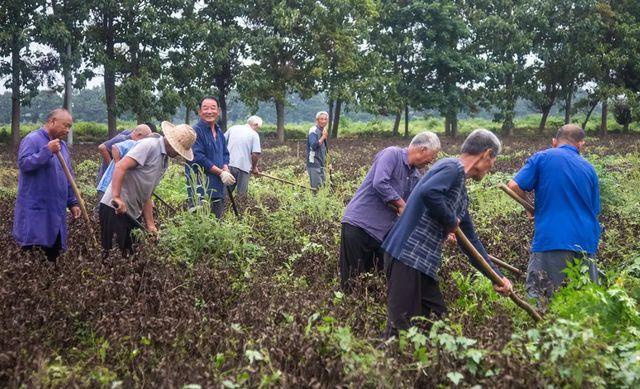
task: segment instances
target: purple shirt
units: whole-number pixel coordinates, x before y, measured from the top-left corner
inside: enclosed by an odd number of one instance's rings
[[[66,208],[78,203],[58,158],[48,149],[47,145],[50,139],[45,129],[41,128],[28,134],[21,142],[18,153],[18,189],[15,208],[13,230],[14,239],[20,246],[39,245],[52,248],[59,232],[61,236],[62,249],[66,249],[67,228],[66,223]],[[61,141],[61,153],[68,167],[72,170],[68,149],[65,142]]]
[[[417,169],[408,164],[408,150],[393,146],[385,149],[377,154],[372,165],[363,182],[347,206],[342,221],[361,228],[381,243],[396,219],[396,212],[389,207],[387,203],[401,198],[406,201],[409,195],[419,180],[420,175]]]

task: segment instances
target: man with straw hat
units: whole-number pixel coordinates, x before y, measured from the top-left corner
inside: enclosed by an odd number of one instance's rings
[[[101,228],[102,246],[105,251],[105,257],[112,247],[113,235],[116,234],[117,244],[125,256],[132,252],[132,243],[131,230],[138,224],[137,219],[142,215],[148,232],[157,232],[153,216],[153,204],[151,198],[153,192],[168,167],[168,157],[176,157],[181,156],[190,162],[195,157],[191,148],[196,139],[196,133],[189,125],[183,124],[176,126],[166,121],[161,123],[164,136],[150,136],[141,140],[116,164],[111,183],[108,187],[101,201],[99,212]]]

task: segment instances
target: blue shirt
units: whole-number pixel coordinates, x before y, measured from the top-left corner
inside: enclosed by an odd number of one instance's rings
[[[28,134],[20,143],[18,154],[18,189],[14,214],[13,237],[20,246],[37,245],[48,247],[53,247],[59,232],[61,236],[62,249],[66,249],[67,229],[66,221],[67,217],[66,209],[78,203],[58,158],[50,151],[46,144],[51,140],[45,129],[41,128]],[[61,141],[61,153],[73,176],[68,149],[65,142]]]
[[[205,197],[205,186],[206,188],[206,198],[224,198],[224,186],[219,176],[209,171],[214,166],[222,169],[224,165],[229,165],[229,152],[227,146],[226,140],[220,126],[216,123],[214,129],[205,121],[200,119],[197,124],[193,127],[196,132],[197,136],[196,140],[192,148],[194,153],[194,161],[185,165],[185,171],[187,179],[187,187],[190,203],[194,205],[193,198],[193,186],[195,186],[196,191],[200,198]],[[195,177],[195,182],[192,176],[192,170],[196,172]],[[218,135],[214,140],[213,130]]]
[[[583,252],[594,255],[597,250],[600,233],[598,218],[600,211],[600,198],[598,177],[593,166],[580,155],[576,147],[567,144],[538,152],[529,158],[524,166],[513,179],[523,191],[535,191],[534,235],[531,252],[542,252],[554,250],[565,250]]]
[[[112,160],[105,171],[96,189],[101,192],[105,192],[112,179],[115,164],[115,160]],[[118,148],[121,157],[124,157],[128,152],[136,143],[134,140],[129,139],[116,144],[114,145]]]
[[[321,143],[320,144],[319,140],[322,135],[322,130],[316,125],[309,129],[308,139],[307,146],[307,167],[325,167],[326,155],[327,151],[326,140]]]
[[[394,258],[406,265],[432,278],[436,279],[441,260],[442,245],[449,231],[456,225],[457,219],[460,219],[460,228],[478,251],[498,275],[502,274],[488,257],[486,251],[476,235],[472,221],[467,209],[468,199],[465,184],[465,175],[463,166],[457,158],[445,158],[435,163],[428,172],[420,181],[409,197],[404,211],[383,242],[382,248]],[[470,253],[460,246],[472,265],[487,276],[485,271]]]
[[[376,156],[372,165],[363,182],[356,192],[346,208],[342,221],[361,228],[381,243],[396,219],[396,212],[388,206],[389,202],[400,199],[407,200],[411,192],[420,179],[420,175],[417,169],[408,164],[408,150],[393,146],[380,151]]]
[[[132,130],[124,130],[112,138],[102,143],[106,148],[110,156],[112,157],[112,153],[111,149],[113,145],[131,139]],[[97,177],[97,183],[99,183],[104,173],[108,166],[108,164],[102,159],[101,163]]]

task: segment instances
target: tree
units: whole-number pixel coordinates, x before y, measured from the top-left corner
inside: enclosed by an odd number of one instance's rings
[[[17,147],[20,141],[20,111],[21,105],[26,104],[36,95],[38,86],[52,83],[50,76],[56,64],[56,60],[52,55],[43,53],[39,50],[33,49],[35,23],[33,16],[43,12],[43,6],[39,1],[29,0],[18,2],[5,1],[0,8],[0,23],[3,27],[0,33],[0,76],[10,76],[5,86],[10,87],[12,92],[11,127],[12,136],[11,141],[13,146]]]
[[[244,100],[255,107],[258,101],[271,101],[275,103],[276,111],[277,140],[284,143],[284,111],[287,95],[296,91],[304,98],[310,97],[314,89],[314,83],[320,77],[322,70],[316,63],[316,49],[312,44],[310,27],[313,23],[314,2],[310,0],[284,1],[275,0],[256,0],[247,13],[247,26],[251,33],[249,58],[255,62],[248,66],[237,84]]]

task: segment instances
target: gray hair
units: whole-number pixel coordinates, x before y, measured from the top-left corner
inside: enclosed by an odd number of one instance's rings
[[[582,128],[575,124],[566,124],[559,128],[555,137],[558,140],[564,140],[576,144],[582,141],[585,137],[585,133]]]
[[[496,157],[501,151],[501,143],[497,136],[489,130],[483,129],[476,129],[469,134],[463,143],[461,151],[463,154],[478,155],[483,153],[488,149],[490,149],[492,153],[492,157]]]
[[[329,115],[328,112],[324,111],[320,111],[316,114],[315,118],[316,120],[320,118],[321,116],[326,115],[328,119]]]
[[[257,125],[257,127],[261,127],[263,123],[263,121],[259,116],[253,115],[248,118],[247,123],[250,125]]]
[[[435,133],[428,131],[424,131],[414,136],[410,143],[409,147],[424,147],[430,150],[437,150],[441,149],[441,145],[440,141],[438,137]]]
[[[64,113],[71,115],[69,111],[67,109],[63,108],[56,108],[58,109],[54,109],[47,114],[45,118],[45,123],[48,122],[49,122],[59,115],[59,114]]]

